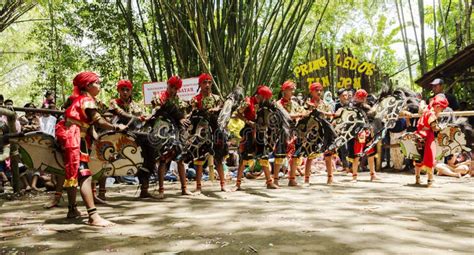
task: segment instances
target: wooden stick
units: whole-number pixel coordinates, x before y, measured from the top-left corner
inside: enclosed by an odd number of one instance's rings
[[[474,116],[474,111],[456,111],[452,112],[442,112],[438,115],[439,117],[452,116],[461,117]],[[406,118],[404,117],[413,118],[419,118],[423,115],[421,114],[412,114],[409,116],[401,116],[398,118]]]
[[[9,107],[3,107],[1,108],[8,109],[12,109],[15,111],[25,112],[27,111],[37,113],[42,113],[59,114],[64,114],[64,111],[60,110],[55,110],[39,108],[33,108],[15,107],[7,108]]]

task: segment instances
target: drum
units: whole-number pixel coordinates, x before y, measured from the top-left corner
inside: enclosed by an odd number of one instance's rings
[[[453,125],[449,125],[440,131],[435,139],[436,145],[436,159],[441,160],[445,157],[451,155],[460,153],[463,151],[470,151],[471,149],[466,146],[466,138],[460,127]],[[402,152],[406,158],[417,160],[423,159],[418,148],[422,146],[420,145],[422,142],[418,136],[415,133],[411,132],[403,135],[400,139],[400,144]]]
[[[137,145],[135,139],[132,135],[125,133],[108,132],[101,135],[98,140],[93,143],[91,147],[91,152],[89,165],[94,179],[98,179],[102,176],[118,176],[135,175],[140,167],[143,165],[143,158],[141,154],[141,147]],[[53,136],[40,132],[29,132],[22,137],[11,139],[19,144],[19,151],[22,162],[30,169],[40,170],[59,175],[64,175],[64,165],[62,152],[59,146],[57,145]]]
[[[138,145],[134,136],[128,133],[112,132],[108,132],[99,136],[99,138],[92,144],[91,149],[89,167],[93,173],[94,176],[135,176],[139,168],[143,165],[142,148]]]
[[[28,169],[32,169],[44,171],[60,175],[64,175],[64,166],[63,157],[58,145],[57,145],[53,136],[42,132],[30,132],[21,137],[10,139],[18,144],[20,157],[22,162]]]

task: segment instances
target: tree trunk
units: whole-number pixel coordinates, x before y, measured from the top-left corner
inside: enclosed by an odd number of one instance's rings
[[[134,56],[133,35],[132,36],[133,28],[133,22],[129,22],[131,23],[127,23],[128,31],[128,64],[127,73],[127,77],[133,84],[133,68]],[[126,13],[126,14],[130,20],[133,20],[133,16],[131,6],[131,0],[127,0]]]
[[[413,31],[414,31],[415,39],[417,50],[417,52],[420,60],[422,58],[421,54],[421,50],[420,49],[418,37],[416,27],[413,13],[412,8],[411,1],[408,1],[410,14],[412,23]]]
[[[426,52],[425,34],[424,25],[424,7],[423,0],[418,0],[418,6],[420,21],[420,27],[421,53],[420,65],[421,67],[421,75],[425,74],[427,71]]]
[[[472,0],[465,0],[465,8],[466,12],[465,16],[466,18],[464,28],[464,33],[467,37],[466,39],[467,45],[470,45],[472,43],[471,32],[471,20],[470,18],[472,14],[473,5]]]
[[[401,0],[399,5],[398,0],[394,1],[396,3],[397,15],[401,29],[402,37],[404,44],[406,58],[408,71],[409,71],[410,82],[410,86],[413,86],[413,77],[411,67],[411,62],[407,36],[405,23],[403,18],[403,11],[402,4]]]
[[[448,42],[447,33],[446,22],[449,12],[449,7],[446,13],[446,16],[443,15],[443,9],[441,0],[438,0],[442,26],[443,26],[443,35],[444,45],[446,56],[447,59],[449,56]],[[449,5],[450,7],[451,3],[451,0],[449,1]]]

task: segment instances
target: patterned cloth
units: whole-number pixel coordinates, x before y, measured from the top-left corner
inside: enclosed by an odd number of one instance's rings
[[[251,97],[246,97],[239,107],[237,108],[237,112],[241,114],[245,117],[246,120],[255,121],[256,119],[256,113],[258,110],[259,105],[257,104],[255,95]]]
[[[206,109],[206,110],[214,108],[219,106],[222,105],[223,101],[222,100],[218,95],[212,94],[206,97],[204,97],[202,93],[199,93],[199,94],[195,96],[192,98],[190,103],[193,109]]]
[[[155,110],[157,110],[162,106],[168,103],[174,104],[179,109],[184,111],[188,106],[186,102],[179,98],[177,94],[173,97],[171,97],[167,91],[163,91],[155,96],[152,101],[152,104]]]
[[[287,100],[283,98],[277,101],[277,105],[278,104],[284,108],[289,114],[295,114],[302,113],[304,112],[304,108],[302,107],[296,102],[292,100]]]
[[[310,111],[313,111],[315,108],[322,112],[331,113],[333,108],[332,107],[332,106],[326,103],[323,99],[319,99],[319,101],[316,101],[316,100],[312,98],[308,98],[305,103],[305,108]]]
[[[278,141],[274,151],[274,155],[278,164],[282,164],[283,163],[282,159],[286,158],[288,156],[290,157],[295,156],[296,146],[301,144],[300,139],[295,136],[291,137],[291,138],[284,141],[281,139]],[[286,98],[282,98],[275,103],[281,106],[290,114],[295,114],[302,113],[306,110],[296,102],[289,100],[284,99]]]
[[[139,104],[136,103],[130,99],[130,101],[129,102],[125,102],[119,98],[115,99],[111,99],[109,106],[109,111],[116,112],[120,110],[133,115],[136,116],[141,116],[143,111]]]
[[[241,129],[239,134],[241,138],[239,146],[239,153],[242,160],[246,161],[251,160],[255,157],[256,147],[255,139],[256,135],[256,129],[245,123],[245,126]],[[256,114],[259,106],[256,100],[256,96],[245,98],[241,105],[237,108],[237,112],[243,115],[245,119],[251,121],[256,122]]]
[[[131,100],[131,98],[129,102],[125,102],[119,98],[115,99],[112,99],[109,104],[108,112],[112,112],[115,116],[113,120],[112,119],[112,123],[127,124],[128,124],[129,118],[125,117],[123,113],[129,114],[134,116],[137,117],[141,117],[143,112],[142,108],[136,103]]]

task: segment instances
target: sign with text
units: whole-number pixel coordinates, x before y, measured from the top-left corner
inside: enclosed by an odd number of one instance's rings
[[[362,77],[369,77],[373,75],[376,68],[375,64],[365,61],[361,61],[355,57],[344,55],[337,53],[331,62],[336,70],[337,76],[335,87],[338,88],[346,88],[351,86],[355,89],[358,89],[362,87],[361,81]],[[305,85],[309,85],[314,82],[319,82],[325,87],[329,87],[331,82],[329,76],[329,72],[330,68],[326,56],[324,56],[300,65],[296,66],[293,71],[296,78],[301,80]]]
[[[144,105],[150,105],[153,98],[156,95],[167,89],[167,85],[166,80],[162,82],[156,82],[144,83],[142,87],[143,91]],[[199,86],[198,81],[198,77],[183,79],[183,84],[182,88],[178,91],[178,95],[182,100],[187,101],[191,100],[194,96],[198,94],[198,88]]]

